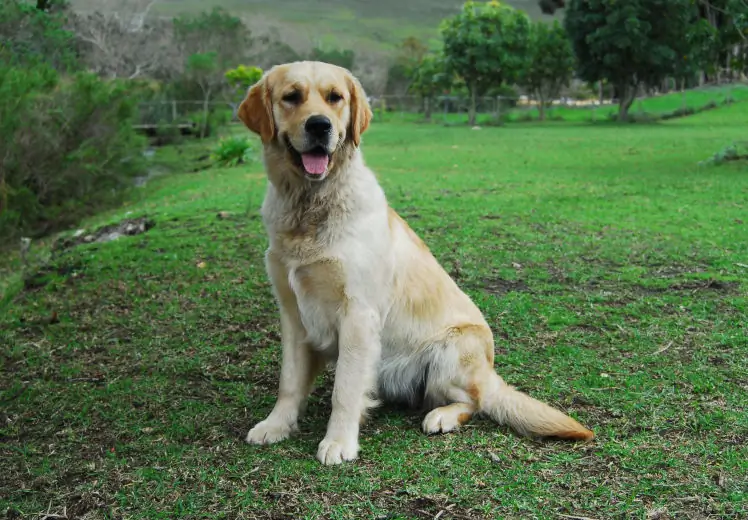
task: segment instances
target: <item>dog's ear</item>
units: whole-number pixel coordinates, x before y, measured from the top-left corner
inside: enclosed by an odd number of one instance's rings
[[[240,105],[238,111],[238,118],[246,125],[248,129],[260,135],[263,143],[267,143],[272,140],[275,135],[275,127],[272,104],[271,93],[269,84],[268,75],[266,74],[256,83],[250,88],[246,97]]]
[[[361,136],[368,128],[373,115],[364,90],[359,81],[353,76],[349,74],[350,104],[350,135],[353,142],[356,147],[360,146]]]

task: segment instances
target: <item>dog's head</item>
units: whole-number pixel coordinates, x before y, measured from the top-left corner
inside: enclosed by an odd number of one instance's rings
[[[345,158],[341,156],[352,148],[359,147],[362,133],[368,128],[372,115],[366,96],[358,80],[347,69],[321,62],[302,61],[277,66],[271,69],[251,88],[238,110],[238,116],[250,130],[260,135],[265,147],[276,151],[275,156],[286,162],[293,172],[308,179],[317,181],[325,179]]]

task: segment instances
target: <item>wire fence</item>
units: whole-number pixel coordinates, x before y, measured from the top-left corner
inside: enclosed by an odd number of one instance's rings
[[[430,99],[409,95],[385,95],[369,97],[374,119],[381,122],[402,120],[425,121],[447,124],[463,124],[467,122],[471,104],[469,98],[458,96],[437,96]],[[663,116],[672,113],[689,113],[736,101],[748,100],[748,83],[735,83],[728,85],[711,85],[689,90],[645,96],[638,98],[631,107],[631,114]],[[198,127],[206,120],[206,110],[212,117],[218,114],[222,123],[238,124],[237,109],[240,101],[215,100],[207,102],[196,100],[164,100],[139,103],[139,125],[149,127],[183,125],[192,125]],[[478,124],[490,124],[538,120],[540,113],[539,102],[526,96],[494,96],[476,98],[476,119]],[[577,99],[562,97],[547,104],[543,113],[548,120],[602,120],[614,118],[618,110],[617,101],[609,99]]]

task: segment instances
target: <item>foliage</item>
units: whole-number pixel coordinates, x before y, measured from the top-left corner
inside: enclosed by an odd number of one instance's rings
[[[428,48],[422,41],[412,36],[405,39],[401,42],[395,55],[394,62],[390,67],[388,72],[386,92],[390,93],[400,93],[407,92],[419,66],[428,53]]]
[[[142,172],[141,152],[144,142],[131,130],[136,107],[126,84],[121,82],[104,82],[91,73],[80,73],[62,80],[50,66],[41,63],[24,68],[0,63],[0,194],[0,236],[10,236],[21,233],[39,234],[68,225],[83,216],[118,201],[123,193],[131,184],[132,177]]]
[[[422,59],[420,63],[412,72],[412,79],[408,91],[419,96],[423,99],[424,107],[424,116],[426,120],[430,120],[431,116],[432,104],[433,98],[438,95],[448,93],[454,83],[454,79],[452,73],[446,69],[444,57],[441,55],[427,55]]]
[[[233,88],[235,90],[243,94],[245,93],[248,88],[261,79],[264,71],[258,67],[248,67],[244,65],[239,65],[237,68],[226,71],[224,75],[226,79]]]
[[[234,69],[231,69],[225,72],[224,76],[230,87],[230,102],[235,109],[246,94],[248,89],[262,77],[263,70],[258,67],[240,65]]]
[[[220,8],[214,8],[212,11],[193,16],[185,15],[174,19],[175,34],[185,56],[185,80],[199,87],[203,104],[200,136],[205,137],[208,133],[208,126],[210,114],[210,103],[227,85],[224,74],[226,70],[236,66],[242,61],[244,52],[251,42],[251,34],[243,22]]]
[[[653,86],[661,84],[663,79],[676,72],[678,60],[688,53],[688,31],[697,14],[692,0],[631,0],[624,2],[604,0],[569,0],[564,24],[571,40],[578,63],[577,75],[589,82],[607,80],[616,87],[620,101],[619,120],[624,121],[641,85]]]
[[[483,95],[490,87],[517,80],[526,66],[526,57],[529,53],[530,31],[531,25],[529,17],[522,12],[498,2],[478,3],[470,1],[466,3],[459,14],[443,21],[441,28],[444,45],[444,54],[447,68],[455,72],[463,79],[471,97],[470,114],[470,124],[475,124],[476,98]]]
[[[520,79],[520,84],[527,88],[538,100],[540,120],[544,119],[546,105],[559,95],[562,88],[568,85],[572,79],[574,64],[574,56],[571,45],[564,28],[555,20],[552,25],[541,22],[534,22],[532,28],[530,42],[529,62]]]
[[[253,151],[252,143],[246,137],[240,136],[232,136],[227,138],[221,139],[211,153],[211,158],[217,166],[228,167],[232,167],[251,162],[253,159],[252,155]]]
[[[75,36],[65,28],[65,18],[64,13],[45,5],[41,10],[21,0],[3,0],[0,4],[0,60],[22,66],[39,63],[46,63],[59,70],[72,70],[75,66]],[[49,13],[43,9],[49,9]]]
[[[251,33],[241,20],[219,7],[216,7],[212,10],[193,15],[185,14],[175,18],[173,22],[176,39],[183,51],[183,55],[187,57],[197,54],[215,53],[216,59],[220,67],[225,70],[240,63],[246,50],[251,42]]]
[[[315,61],[320,61],[328,63],[352,70],[355,62],[355,54],[353,50],[347,49],[330,48],[314,47],[311,52],[309,59]]]
[[[699,163],[701,165],[719,165],[733,161],[748,161],[748,141],[743,141],[741,142],[735,142],[721,149],[708,159]]]

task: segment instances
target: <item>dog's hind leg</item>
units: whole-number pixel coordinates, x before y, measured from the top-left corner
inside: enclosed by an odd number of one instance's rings
[[[438,407],[427,414],[422,424],[423,430],[426,434],[443,433],[447,433],[456,429],[470,420],[476,411],[476,407],[474,404],[458,402],[444,406]]]
[[[562,412],[519,391],[507,384],[495,371],[493,365],[493,339],[489,328],[478,324],[451,328],[442,344],[433,346],[426,392],[427,398],[434,402],[449,404],[432,410],[424,420],[423,428],[426,433],[444,432],[452,430],[458,425],[460,410],[472,409],[471,413],[479,412],[525,436],[554,437],[572,440],[588,440],[594,438],[594,434],[575,420]],[[470,417],[462,415],[465,420]]]

